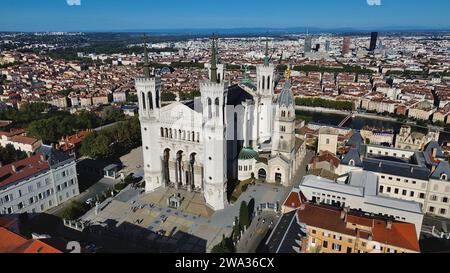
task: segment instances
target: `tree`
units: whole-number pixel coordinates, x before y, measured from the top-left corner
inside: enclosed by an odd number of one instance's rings
[[[72,203],[63,211],[62,216],[63,219],[71,220],[75,220],[82,216],[86,211],[86,209],[80,202],[76,201],[72,201]]]
[[[218,245],[217,245],[212,248],[211,253],[233,253],[235,252],[235,248],[231,239],[230,238],[226,238],[224,234],[222,240]]]
[[[102,118],[103,124],[107,124],[119,121],[124,119],[125,116],[122,110],[120,109],[115,108],[111,107],[106,107],[102,114]]]
[[[249,218],[249,215],[248,206],[246,201],[243,201],[240,206],[239,221],[241,230],[244,230],[244,226],[246,228],[248,228],[250,224]]]
[[[167,102],[170,101],[175,101],[176,97],[176,95],[174,93],[166,91],[167,92],[162,92],[161,95],[161,101]]]

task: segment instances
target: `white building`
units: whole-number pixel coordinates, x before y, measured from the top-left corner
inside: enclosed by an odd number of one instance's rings
[[[229,182],[237,180],[239,176],[239,168],[238,155],[245,146],[267,156],[266,164],[259,169],[270,182],[277,182],[287,185],[292,177],[300,162],[300,155],[295,135],[295,121],[294,100],[289,79],[278,99],[278,104],[274,103],[275,67],[268,63],[268,56],[264,64],[257,67],[257,82],[256,86],[247,80],[232,86],[226,80],[225,66],[217,64],[216,47],[217,41],[213,38],[212,61],[208,67],[210,79],[200,83],[201,97],[185,104],[176,102],[161,108],[161,78],[157,75],[151,75],[146,52],[144,76],[136,79],[136,86],[139,102],[139,114],[142,131],[146,191],[151,192],[162,187],[173,187],[178,189],[202,193],[208,206],[215,210],[224,209],[227,204],[227,190]]]
[[[68,200],[78,195],[79,193],[75,159],[61,152],[55,150],[47,146],[42,146],[35,155],[23,160],[4,166],[0,168],[0,214],[18,214],[26,212],[31,213],[37,213],[42,212],[59,205]]]
[[[416,202],[408,201],[387,197],[379,194],[379,180],[378,176],[372,173],[363,171],[354,171],[336,181],[332,181],[324,178],[309,175],[304,177],[299,185],[299,189],[307,199],[315,203],[321,203],[343,207],[348,207],[351,209],[360,210],[380,216],[386,217],[390,217],[398,221],[402,221],[415,224],[418,238],[419,237],[423,218],[421,204]]]

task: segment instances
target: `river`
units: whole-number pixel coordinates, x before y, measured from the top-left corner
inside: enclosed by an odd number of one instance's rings
[[[358,117],[348,121],[344,126],[345,127],[354,129],[359,130],[366,126],[387,129],[393,129],[395,133],[398,133],[403,123],[391,121],[386,121],[367,118]],[[312,122],[317,123],[335,126],[342,122],[345,117],[345,115],[325,113],[305,111],[296,110],[297,118],[303,119],[308,122]],[[450,140],[450,133],[446,132],[441,132],[440,137],[440,142],[447,140]],[[428,132],[426,128],[414,126],[412,124],[413,131],[424,133]]]

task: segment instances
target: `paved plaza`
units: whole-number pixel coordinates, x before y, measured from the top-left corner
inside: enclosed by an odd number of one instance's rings
[[[223,235],[227,236],[231,235],[234,218],[238,216],[241,202],[254,200],[255,208],[264,203],[282,203],[291,189],[272,184],[259,183],[248,187],[246,192],[242,193],[238,200],[233,204],[228,205],[224,210],[215,212],[206,205],[202,194],[169,188],[159,189],[151,193],[143,193],[139,190],[128,187],[113,198],[104,202],[97,215],[94,208],[81,218],[92,223],[102,223],[113,222],[116,227],[125,229],[128,235],[137,237],[142,236],[143,231],[148,231],[149,235],[145,235],[147,239],[155,240],[155,242],[163,240],[174,245],[179,252],[203,252],[208,251],[222,240]],[[183,200],[179,209],[169,208],[166,200],[174,194],[180,194]],[[133,154],[124,161],[129,162],[129,168],[140,167],[138,161],[130,159],[140,153],[138,148]],[[304,167],[311,155],[308,153],[305,161],[295,177],[293,185],[305,174]]]
[[[208,251],[215,245],[221,241],[223,235],[227,236],[231,235],[234,218],[239,215],[239,208],[242,201],[248,202],[254,198],[256,207],[261,203],[271,203],[280,202],[282,197],[286,194],[286,188],[265,184],[258,184],[248,188],[234,205],[229,205],[226,209],[214,213],[211,209],[206,206],[201,194],[183,191],[179,191],[184,198],[182,205],[179,209],[167,208],[167,198],[171,195],[178,192],[174,189],[161,189],[149,194],[140,194],[138,190],[128,188],[112,199],[105,202],[97,215],[93,209],[81,219],[93,223],[115,222],[118,227],[125,223],[129,226],[135,226],[137,230],[145,229],[164,236],[183,239],[181,235],[177,237],[177,233],[190,235],[190,239],[179,246],[176,241],[173,243],[178,245],[178,249],[184,249],[183,251],[195,251],[196,245],[193,241],[197,238],[206,242],[206,247],[203,251]]]

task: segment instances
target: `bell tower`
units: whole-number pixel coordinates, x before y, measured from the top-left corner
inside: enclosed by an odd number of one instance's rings
[[[259,101],[257,107],[259,115],[258,120],[259,128],[257,133],[259,141],[259,144],[263,143],[271,139],[273,130],[274,114],[274,107],[273,100],[274,96],[275,74],[275,66],[270,63],[269,50],[268,40],[266,40],[266,44],[265,55],[263,64],[257,65],[257,93],[259,96]]]
[[[220,210],[224,209],[227,202],[227,161],[226,157],[227,151],[225,112],[225,108],[227,101],[227,97],[228,83],[219,80],[217,72],[217,58],[216,54],[217,36],[213,35],[212,39],[212,55],[210,67],[211,76],[209,81],[202,82],[200,85],[201,99],[203,107],[204,157],[204,196],[207,204],[214,210]]]
[[[161,102],[160,98],[161,84],[161,80],[159,76],[151,74],[148,57],[147,44],[144,40],[144,71],[143,76],[135,78],[135,87],[137,91],[139,108],[139,118],[141,125],[142,142],[143,146],[144,168],[144,178],[146,182],[146,192],[151,192],[160,187],[163,186],[162,173],[162,164],[160,156],[161,154],[159,142]]]
[[[274,136],[272,144],[272,155],[277,156],[275,155],[280,154],[288,158],[292,158],[292,154],[294,150],[295,146],[295,103],[293,94],[291,90],[290,76],[290,72],[289,67],[285,74],[286,81],[283,89],[278,98],[276,109],[275,119],[274,124]]]

